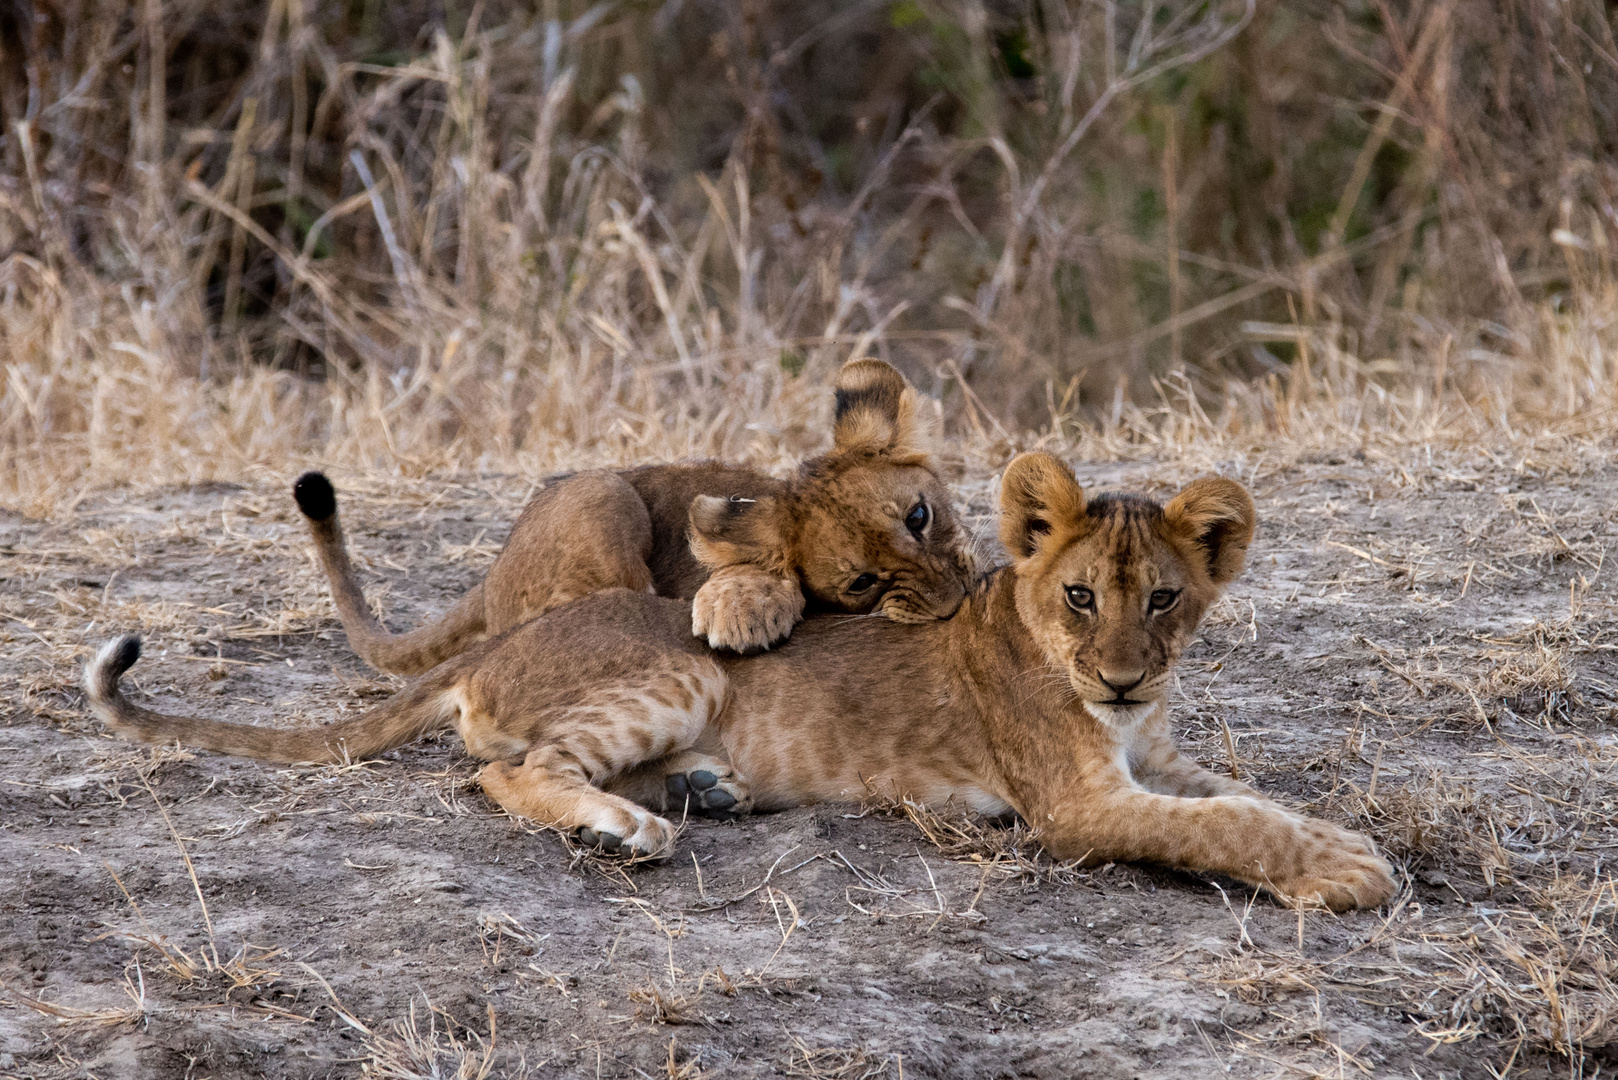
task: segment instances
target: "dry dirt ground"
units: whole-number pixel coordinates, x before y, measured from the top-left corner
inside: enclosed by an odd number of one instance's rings
[[[1592,447],[1311,454],[1292,460],[1194,458],[1075,465],[1086,484],[1165,492],[1209,465],[1250,482],[1263,516],[1250,567],[1190,650],[1174,708],[1195,755],[1311,812],[1370,831],[1400,865],[1406,890],[1390,908],[1341,916],[1293,911],[1227,883],[1132,865],[1075,870],[1038,859],[1020,831],[875,807],[827,806],[685,829],[671,861],[623,871],[492,811],[452,737],[350,767],[286,768],[119,741],[87,717],[74,682],[91,647],[118,631],[142,630],[148,641],[131,690],[156,707],[266,723],[324,721],[392,690],[346,651],[282,475],[198,488],[99,492],[49,523],[0,514],[0,1076],[138,1078],[382,1076],[825,1077],[1594,1077],[1618,1070],[1612,856],[1618,853],[1612,576],[1603,561],[1617,535],[1618,456]],[[414,482],[337,476],[352,541],[388,620],[401,627],[442,609],[486,567],[531,485],[512,476]],[[962,502],[992,535],[990,471],[970,465],[958,477]]]

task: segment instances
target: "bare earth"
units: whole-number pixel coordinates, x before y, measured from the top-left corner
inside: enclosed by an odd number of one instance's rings
[[[1606,857],[1618,851],[1612,575],[1601,568],[1617,533],[1618,461],[1593,449],[1428,452],[1419,448],[1290,460],[1077,462],[1081,482],[1165,493],[1210,464],[1251,483],[1262,519],[1250,566],[1189,653],[1175,707],[1186,741],[1210,768],[1235,768],[1278,797],[1371,833],[1402,866],[1407,889],[1390,909],[1339,916],[1291,910],[1235,886],[1147,867],[1059,868],[1000,826],[920,817],[933,839],[892,807],[823,806],[725,824],[689,823],[668,863],[621,870],[495,812],[471,782],[476,766],[452,737],[347,768],[283,768],[109,738],[83,711],[76,671],[94,645],[119,631],[142,630],[148,649],[129,682],[154,707],[264,723],[322,722],[392,691],[346,650],[282,476],[234,486],[101,493],[52,524],[0,513],[0,1076],[141,1078],[382,1076],[819,1077],[1594,1076],[1618,1066],[1618,952],[1608,934],[1618,905]],[[401,627],[444,609],[487,565],[530,485],[516,478],[410,482],[337,476],[351,538],[390,623]],[[962,499],[990,536],[991,475],[974,465],[958,479]]]

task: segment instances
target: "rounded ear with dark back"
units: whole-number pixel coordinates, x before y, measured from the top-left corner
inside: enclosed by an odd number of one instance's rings
[[[1186,486],[1164,509],[1164,518],[1171,528],[1202,553],[1210,579],[1219,587],[1225,586],[1241,572],[1256,526],[1256,509],[1250,495],[1240,483],[1224,478],[1206,478],[1197,480]]]
[[[834,445],[837,451],[848,453],[881,453],[906,458],[924,458],[931,453],[933,434],[930,415],[921,396],[899,371],[883,361],[868,358],[848,362],[840,370],[834,383],[835,395]]]
[[[780,530],[781,509],[776,498],[767,496],[755,500],[733,497],[698,496],[692,502],[689,512],[689,533],[692,552],[699,561],[711,569],[745,563],[773,569],[783,560],[787,544]]]
[[[1048,539],[1056,534],[1070,534],[1085,514],[1086,500],[1082,489],[1068,466],[1059,459],[1047,453],[1036,452],[1019,455],[1007,467],[1001,481],[1000,504],[1000,535],[1003,546],[1016,561],[1021,562],[1033,556]]]

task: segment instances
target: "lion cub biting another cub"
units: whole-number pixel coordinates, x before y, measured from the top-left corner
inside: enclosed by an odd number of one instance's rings
[[[1225,479],[1196,480],[1165,506],[1128,495],[1087,499],[1066,465],[1036,452],[1014,459],[1003,477],[1001,537],[1013,563],[986,574],[948,620],[905,625],[882,619],[810,619],[779,650],[746,659],[711,651],[691,635],[688,606],[644,593],[613,589],[582,599],[463,652],[369,713],[320,728],[276,729],[163,716],[135,706],[121,695],[118,678],[139,658],[138,638],[111,641],[86,671],[86,688],[95,713],[125,734],[280,761],[335,761],[372,755],[443,728],[458,730],[469,752],[492,762],[479,774],[484,790],[510,813],[580,833],[610,848],[654,855],[670,847],[675,830],[653,810],[666,806],[682,769],[724,772],[755,810],[884,794],[936,805],[952,800],[987,813],[1018,812],[1057,858],[1145,861],[1226,874],[1277,894],[1341,909],[1380,904],[1396,891],[1390,868],[1365,837],[1290,811],[1242,783],[1207,772],[1177,753],[1162,699],[1179,656],[1208,607],[1242,568],[1255,525],[1254,503],[1240,485]]]
[[[408,633],[392,635],[373,617],[347,555],[331,483],[320,473],[305,474],[294,487],[351,646],[371,667],[401,674],[419,674],[474,644],[589,593],[617,586],[692,601],[692,632],[715,647],[754,652],[784,639],[804,613],[806,599],[820,610],[883,614],[900,622],[948,617],[962,598],[973,569],[944,484],[935,473],[922,398],[895,368],[876,359],[846,363],[837,375],[833,450],[805,462],[793,479],[782,482],[750,469],[709,462],[587,472],[559,479],[530,500],[485,578],[438,621]]]

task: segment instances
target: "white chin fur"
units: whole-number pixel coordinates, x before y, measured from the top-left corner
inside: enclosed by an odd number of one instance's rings
[[[1084,705],[1087,711],[1100,722],[1116,730],[1128,730],[1144,722],[1161,707],[1161,702],[1156,700],[1139,704],[1125,705],[1112,705],[1086,701]]]

